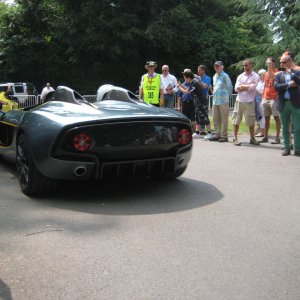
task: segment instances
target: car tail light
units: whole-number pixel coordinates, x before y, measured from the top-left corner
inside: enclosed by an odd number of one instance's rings
[[[72,138],[73,146],[76,150],[82,152],[86,151],[90,148],[92,139],[91,138],[90,136],[84,133],[80,133]]]
[[[189,130],[185,129],[181,129],[178,134],[178,142],[183,145],[185,145],[189,143],[191,139],[191,135]]]

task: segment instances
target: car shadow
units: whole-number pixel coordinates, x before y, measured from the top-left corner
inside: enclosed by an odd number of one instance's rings
[[[210,204],[221,199],[223,195],[214,185],[184,177],[174,180],[158,180],[154,181],[146,178],[131,179],[106,183],[88,182],[65,182],[61,188],[56,193],[40,199],[35,198],[32,200],[51,206],[62,209],[79,211],[92,214],[115,215],[129,215],[152,214],[167,213],[192,209]]]
[[[13,160],[6,158],[8,157],[3,157],[0,153],[0,162],[2,167],[4,167],[7,171],[8,172],[15,176],[17,176],[16,167],[16,166]]]
[[[167,213],[192,209],[211,204],[223,198],[223,194],[212,184],[197,180],[185,177],[183,176],[175,180],[152,180],[148,178],[132,178],[121,180],[104,182],[62,181],[58,190],[43,196],[29,197],[32,201],[37,202],[42,205],[73,211],[78,211],[92,214],[115,215],[128,215],[151,214]],[[1,160],[1,166],[14,176],[17,185],[19,184],[16,177],[15,165],[8,161]]]
[[[0,299],[7,300],[11,300],[13,299],[11,293],[10,289],[0,278]]]

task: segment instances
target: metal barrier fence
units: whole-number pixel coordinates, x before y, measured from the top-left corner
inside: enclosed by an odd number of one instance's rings
[[[17,97],[20,110],[25,108],[34,106],[39,104],[43,102],[42,101],[40,95],[36,96],[37,95],[18,95]],[[85,95],[83,96],[88,102],[92,103],[95,103],[96,101],[96,95]]]
[[[18,95],[18,100],[19,108],[23,109],[24,108],[34,106],[40,103],[40,96],[32,95]]]
[[[34,106],[42,102],[41,101],[40,95],[37,96],[33,95],[25,95],[23,96],[18,96],[18,98],[19,108],[24,109],[24,108]],[[236,100],[237,94],[232,94],[229,100],[229,109],[233,109]],[[87,101],[91,103],[95,103],[96,101],[96,95],[83,95],[83,96]],[[211,110],[213,103],[213,97],[211,94],[209,97],[209,107]],[[175,108],[177,108],[177,97],[175,97]]]
[[[230,98],[229,99],[229,109],[233,109],[234,107],[237,95],[238,94],[232,94]],[[211,109],[213,105],[213,96],[211,95],[209,95],[209,108]]]

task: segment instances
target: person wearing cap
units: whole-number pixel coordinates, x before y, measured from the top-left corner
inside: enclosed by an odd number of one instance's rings
[[[156,62],[152,61],[148,61],[145,66],[145,67],[148,71],[148,73],[144,74],[141,79],[139,91],[140,98],[144,100],[144,102],[151,104],[158,107],[164,105],[164,101],[163,86],[160,75],[155,72],[155,69],[157,66]]]
[[[284,149],[282,156],[290,155],[291,145],[290,146],[289,126],[291,121],[294,129],[294,156],[300,156],[300,73],[299,68],[294,62],[292,53],[286,51],[281,57],[280,62],[284,70],[276,73],[274,83],[275,88],[278,92],[278,107],[282,124],[282,129]]]
[[[214,68],[216,72],[213,78],[213,118],[215,134],[213,136],[211,140],[214,141],[224,142],[228,142],[228,127],[229,105],[229,99],[232,94],[233,86],[230,78],[227,73],[224,72],[224,65],[222,61],[216,61],[214,64]]]
[[[266,65],[268,69],[264,76],[264,85],[263,100],[262,102],[265,119],[265,129],[264,136],[260,143],[268,143],[268,133],[270,125],[270,118],[272,114],[275,121],[276,127],[276,135],[275,140],[270,144],[280,144],[280,134],[281,124],[279,116],[279,112],[277,108],[277,101],[276,103],[277,96],[277,92],[274,86],[274,81],[275,73],[279,72],[276,66],[276,60],[272,57],[268,57],[266,61]]]
[[[174,108],[175,102],[175,94],[177,91],[177,80],[175,76],[169,73],[169,66],[167,65],[163,65],[162,67],[162,71],[161,80],[163,85],[164,101],[164,106],[168,108]]]
[[[244,72],[238,76],[236,82],[235,86],[235,90],[238,94],[236,100],[232,118],[233,123],[234,135],[234,142],[233,140],[235,146],[240,146],[241,144],[238,140],[239,123],[241,123],[243,116],[245,116],[245,124],[249,127],[250,139],[250,144],[255,145],[259,145],[254,135],[255,117],[255,103],[256,87],[258,83],[259,79],[259,75],[253,71],[253,62],[248,58],[243,61]]]
[[[212,137],[211,130],[210,121],[208,115],[208,99],[203,92],[203,88],[199,82],[199,79],[195,78],[193,72],[189,70],[186,70],[182,73],[186,83],[191,84],[187,90],[179,81],[178,86],[180,90],[183,94],[191,94],[193,98],[193,102],[195,107],[196,127],[196,132],[199,136],[199,130],[202,125],[207,127],[208,134],[203,138],[208,141]]]
[[[262,99],[264,88],[264,75],[267,71],[264,69],[260,69],[258,72],[260,79],[256,88],[255,105],[255,118],[256,116],[257,127],[255,131],[255,137],[263,137],[265,133],[265,119],[262,104]]]

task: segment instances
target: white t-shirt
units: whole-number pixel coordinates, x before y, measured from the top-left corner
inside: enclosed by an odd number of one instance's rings
[[[49,92],[55,91],[54,90],[52,87],[48,88],[49,87],[44,87],[41,94],[41,99],[44,100]]]
[[[167,89],[172,89],[173,92],[176,92],[177,90],[177,80],[175,76],[171,74],[166,75],[168,76],[159,75],[161,76],[161,81],[163,86],[163,90],[164,94],[166,94],[168,93]]]

